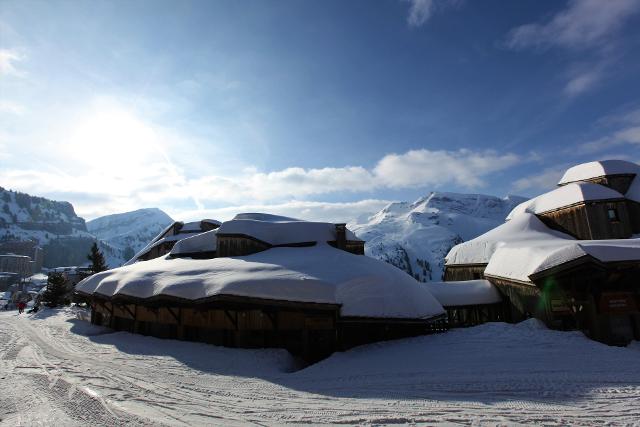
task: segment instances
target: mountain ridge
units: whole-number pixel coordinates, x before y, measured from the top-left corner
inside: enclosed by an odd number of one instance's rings
[[[92,244],[97,241],[110,267],[119,266],[127,260],[127,256],[143,247],[165,227],[172,219],[158,208],[149,208],[128,212],[104,216],[87,222],[76,214],[73,205],[66,201],[57,201],[0,187],[0,240],[35,241],[44,249],[44,267],[80,265],[88,264],[87,255]],[[103,232],[96,226],[107,223],[107,228],[122,232],[120,236]]]
[[[480,194],[470,194],[446,192],[432,192],[412,202],[393,202],[369,218],[366,222],[350,224],[351,228],[358,236],[366,241],[365,250],[367,255],[382,260],[402,269],[420,281],[441,280],[444,268],[444,258],[450,249],[457,244],[471,239],[503,223],[508,213],[516,206],[527,199],[519,196],[507,196],[503,198]]]

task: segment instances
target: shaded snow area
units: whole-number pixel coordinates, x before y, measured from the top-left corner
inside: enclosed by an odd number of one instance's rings
[[[112,331],[78,320],[72,309],[46,310],[30,317],[12,312],[0,312],[0,425],[13,426],[51,425],[70,426],[103,425],[279,425],[287,423],[342,424],[460,424],[507,425],[537,424],[554,425],[631,425],[640,421],[640,345],[634,343],[628,348],[609,347],[589,340],[577,332],[548,331],[534,319],[515,325],[495,323],[428,336],[362,346],[333,356],[303,370],[286,351],[231,349],[196,343],[171,341]]]
[[[365,250],[367,255],[390,263],[404,270],[420,281],[441,281],[444,268],[444,257],[454,245],[467,241],[500,225],[511,210],[526,199],[513,196],[502,198],[487,195],[434,192],[427,196],[419,199],[413,203],[392,203],[363,223],[349,225],[360,239],[366,240]]]
[[[312,247],[274,248],[248,256],[207,259],[171,259],[163,257],[126,266],[96,274],[85,279],[75,287],[78,292],[108,296],[123,295],[140,298],[162,295],[194,300],[220,295],[229,295],[287,301],[341,304],[341,315],[346,316],[409,318],[429,318],[444,313],[442,307],[422,285],[403,272],[383,262],[336,249],[326,244],[318,244]]]

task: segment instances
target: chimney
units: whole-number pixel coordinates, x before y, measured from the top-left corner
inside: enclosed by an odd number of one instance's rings
[[[338,223],[340,224],[335,224],[336,232],[336,246],[337,248],[342,250],[346,250],[346,223]]]

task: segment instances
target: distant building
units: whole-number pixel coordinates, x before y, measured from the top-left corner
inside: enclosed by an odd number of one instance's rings
[[[14,254],[28,256],[33,263],[32,266],[32,270],[34,274],[39,272],[42,270],[44,257],[44,250],[34,241],[0,241],[0,254]]]
[[[507,315],[512,322],[533,316],[545,321],[552,328],[581,330],[594,339],[611,344],[626,344],[633,339],[640,339],[640,240],[637,236],[640,231],[640,165],[620,160],[609,160],[582,164],[569,169],[558,184],[558,188],[523,203],[515,208],[507,218],[506,223],[474,239],[455,246],[446,257],[445,281],[486,279],[496,286],[510,306]]]
[[[17,273],[21,278],[25,278],[31,276],[33,272],[32,271],[31,258],[27,256],[22,255],[10,254],[2,254],[0,257],[0,272],[4,272]]]

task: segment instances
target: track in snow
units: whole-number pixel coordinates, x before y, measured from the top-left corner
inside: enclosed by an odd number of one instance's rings
[[[589,425],[596,423],[627,424],[640,421],[640,351],[606,347],[573,333],[562,333],[540,329],[533,323],[517,325],[493,324],[445,334],[371,345],[340,354],[295,373],[295,361],[282,350],[237,350],[184,342],[168,341],[105,330],[75,319],[71,310],[46,311],[32,318],[0,312],[0,375],[3,392],[0,396],[1,425],[149,425],[327,423],[368,424],[419,423],[454,423]]]

